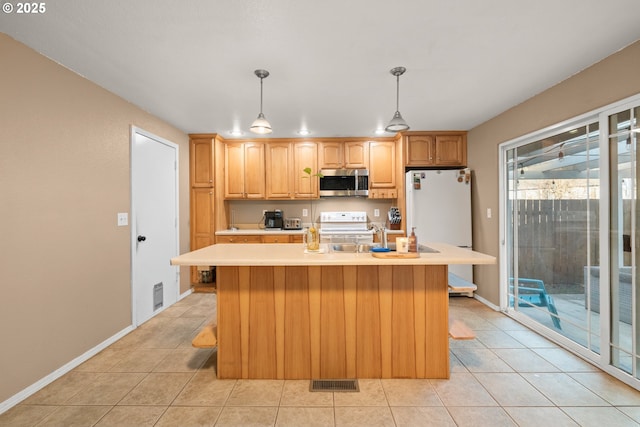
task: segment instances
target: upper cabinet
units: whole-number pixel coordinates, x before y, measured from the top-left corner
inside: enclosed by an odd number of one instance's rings
[[[333,141],[329,142],[321,142],[319,145],[319,169],[339,169],[343,168],[356,169],[367,169],[369,166],[369,141],[354,141],[340,142]]]
[[[266,173],[266,198],[286,199],[293,197],[293,144],[286,142],[266,143],[266,157],[265,159],[266,165],[265,169]]]
[[[240,143],[225,143],[225,198],[230,199],[261,199],[265,198],[265,147],[263,143],[251,142],[244,142]]]
[[[407,132],[403,134],[405,149],[405,166],[422,166],[426,167],[443,166],[448,167],[467,166],[467,157],[466,132],[460,131],[444,131],[440,132]]]
[[[317,177],[309,177],[303,172],[305,168],[311,168],[312,173],[316,173],[318,169],[318,145],[316,142],[307,141],[303,142],[297,142],[293,144],[294,148],[294,168],[292,173],[294,180],[294,196],[297,198],[315,198],[319,197],[319,181]]]
[[[190,179],[191,187],[214,187],[214,151],[213,147],[214,139],[212,136],[203,136],[195,135],[190,138]]]
[[[396,154],[397,141],[371,141],[369,145],[369,199],[394,199],[398,198],[397,179],[398,170],[396,164],[397,159]]]
[[[369,162],[370,166],[369,175],[369,186],[371,189],[376,188],[396,188],[396,158],[395,154],[396,150],[396,143],[392,141],[372,141],[369,146]]]
[[[313,198],[318,197],[318,187],[317,178],[310,178],[302,171],[308,167],[315,173],[317,169],[317,142],[302,141],[300,142],[270,142],[266,144],[266,157],[265,161],[266,177],[266,199],[275,199]]]

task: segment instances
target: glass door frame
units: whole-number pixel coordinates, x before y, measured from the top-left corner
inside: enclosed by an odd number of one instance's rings
[[[606,372],[635,388],[640,390],[640,380],[611,365],[611,341],[610,276],[611,272],[610,259],[610,190],[609,116],[626,109],[632,109],[640,105],[640,94],[639,94],[565,121],[502,143],[498,147],[499,193],[499,242],[500,310],[511,317],[529,327],[538,333],[577,355],[591,362]],[[572,129],[595,121],[599,122],[599,143],[600,193],[599,214],[600,220],[598,233],[600,249],[599,253],[600,277],[606,280],[601,280],[600,305],[600,353],[595,352],[579,344],[559,333],[542,325],[516,310],[509,308],[509,297],[510,257],[517,257],[517,225],[515,225],[515,232],[509,229],[511,222],[507,217],[509,210],[508,189],[509,169],[507,154],[510,150],[534,141]],[[512,232],[516,241],[511,251],[509,247],[509,239]],[[516,268],[518,262],[514,262]]]

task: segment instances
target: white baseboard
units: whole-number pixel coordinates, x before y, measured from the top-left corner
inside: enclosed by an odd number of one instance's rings
[[[178,300],[179,301],[190,295],[193,292],[191,287],[190,289],[186,291],[182,294],[179,295]]]
[[[474,294],[474,298],[484,304],[496,311],[500,311],[500,307],[494,304],[482,297],[477,294]]]
[[[55,371],[39,380],[11,397],[0,404],[0,414],[5,412],[22,401],[78,366],[109,346],[123,337],[135,329],[132,325],[131,325],[79,356],[69,362]],[[178,301],[188,296],[192,293],[191,288],[179,296]],[[154,316],[162,311],[169,307],[165,307],[154,314]]]
[[[22,401],[78,366],[123,337],[133,330],[133,326],[129,326],[116,334],[72,360],[58,369],[4,401],[0,403],[0,414],[5,412]]]

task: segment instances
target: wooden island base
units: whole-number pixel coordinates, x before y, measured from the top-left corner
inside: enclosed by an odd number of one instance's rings
[[[217,266],[217,331],[218,347],[217,374],[219,378],[297,379],[381,378],[449,378],[448,303],[447,265],[322,265],[318,266]]]

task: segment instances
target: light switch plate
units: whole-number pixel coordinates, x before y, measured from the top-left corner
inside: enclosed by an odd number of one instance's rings
[[[118,213],[117,216],[117,225],[120,226],[127,226],[128,224],[128,213]]]
[[[374,209],[374,217],[378,217],[380,216],[380,212],[379,209]]]

